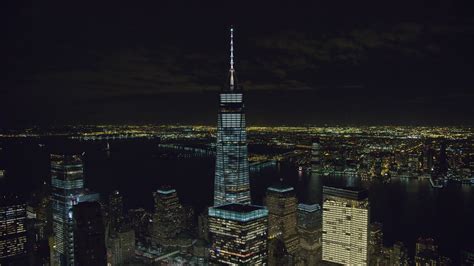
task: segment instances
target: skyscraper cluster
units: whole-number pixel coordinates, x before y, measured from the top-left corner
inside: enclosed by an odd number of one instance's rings
[[[250,185],[244,93],[238,83],[234,66],[234,29],[230,28],[230,66],[228,83],[219,94],[216,141],[213,204],[198,216],[196,231],[194,211],[181,204],[176,188],[162,186],[153,191],[153,208],[141,208],[124,211],[124,196],[116,189],[102,202],[98,194],[90,192],[85,186],[83,154],[50,154],[51,185],[44,183],[51,191],[41,193],[40,199],[32,207],[15,197],[0,197],[0,265],[20,265],[24,264],[53,265],[136,265],[143,264],[246,265],[410,265],[407,249],[401,242],[396,242],[390,247],[383,246],[383,226],[379,223],[371,223],[369,195],[367,190],[353,185],[343,186],[326,186],[310,181],[309,187],[322,189],[322,203],[319,192],[312,192],[310,203],[299,202],[294,187],[279,182],[266,188],[263,206],[252,204]],[[310,164],[313,175],[335,177],[350,177],[375,178],[385,181],[391,176],[406,176],[409,171],[444,179],[449,173],[451,163],[458,163],[472,168],[473,153],[461,154],[458,160],[450,161],[448,153],[452,152],[442,141],[438,153],[429,141],[408,148],[404,145],[381,145],[363,140],[359,143],[350,138],[341,142],[322,135],[323,139],[314,139],[311,146],[303,145],[307,152],[302,156],[297,152],[287,152],[279,158],[296,158],[297,164]],[[438,247],[432,238],[419,238],[416,245],[415,265],[448,265],[450,261],[438,253]],[[29,258],[30,249],[40,250],[42,254],[50,252],[50,256]],[[194,152],[207,155],[213,153],[200,148],[189,148]],[[472,261],[472,251],[465,251],[463,260]],[[49,248],[45,252],[39,242],[48,240]],[[4,179],[5,171],[0,169],[0,179]],[[364,152],[352,149],[357,145]],[[302,178],[303,166],[298,170]],[[174,145],[162,144],[167,148]]]

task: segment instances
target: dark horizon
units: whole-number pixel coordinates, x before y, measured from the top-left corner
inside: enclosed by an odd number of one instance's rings
[[[261,3],[257,4],[238,3],[230,9],[225,3],[189,3],[178,1],[163,1],[159,3],[131,3],[124,5],[55,3],[51,2],[38,4],[14,3],[5,16],[7,28],[5,73],[0,91],[3,109],[0,113],[0,126],[7,127],[39,125],[99,123],[216,124],[216,95],[225,82],[228,70],[229,42],[228,30],[231,24],[235,27],[235,62],[238,79],[246,92],[249,124],[282,125],[326,124],[389,125],[474,125],[474,109],[469,107],[474,100],[473,60],[474,19],[468,10],[468,1],[421,1],[382,3],[375,1],[360,3],[307,3],[296,6]]]

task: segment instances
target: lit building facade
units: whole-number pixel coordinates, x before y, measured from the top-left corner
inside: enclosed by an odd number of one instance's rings
[[[322,247],[322,260],[330,262],[349,265],[368,265],[368,249],[369,213],[369,207],[368,194],[367,190],[356,188],[338,188],[323,186],[323,200]]]
[[[235,203],[250,204],[249,170],[247,144],[246,125],[242,90],[237,84],[233,61],[233,30],[231,27],[231,46],[230,81],[228,89],[223,89],[219,96],[219,105],[217,135],[216,154],[215,182],[214,187],[214,206],[217,206],[229,203]]]
[[[275,239],[280,239],[283,241],[286,251],[290,254],[294,254],[298,247],[297,216],[297,205],[298,205],[294,189],[295,188],[279,184],[278,185],[272,186],[267,189],[266,198],[266,204],[268,211],[268,236],[270,240]]]
[[[83,166],[81,155],[51,154],[51,186],[52,190],[51,194],[53,235],[52,243],[51,258],[52,264],[69,265],[74,265],[74,227],[73,206],[81,202],[98,201],[100,196],[96,193],[89,192],[84,189]]]
[[[183,208],[179,201],[178,196],[175,189],[167,188],[162,188],[153,193],[155,205],[155,212],[153,216],[153,234],[152,234],[154,243],[160,245],[165,245],[182,230],[184,221],[184,213]]]
[[[74,242],[73,231],[74,227],[72,206],[78,203],[78,198],[83,191],[84,187],[83,168],[82,159],[80,155],[60,155],[52,154],[51,157],[52,201],[53,223],[54,249],[54,258],[51,258],[62,265],[74,265]]]
[[[235,265],[239,264],[258,265],[266,264],[267,258],[267,235],[268,211],[265,207],[234,203],[209,208],[209,225],[211,237],[211,245],[210,254],[211,262],[217,264],[226,264]]]
[[[14,262],[23,257],[27,254],[27,236],[26,221],[27,217],[26,210],[26,204],[20,200],[15,196],[0,196],[0,266],[4,263],[7,265]]]

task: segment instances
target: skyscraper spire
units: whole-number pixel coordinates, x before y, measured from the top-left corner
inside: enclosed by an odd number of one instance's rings
[[[243,97],[243,93],[238,86],[234,70],[233,43],[233,27],[230,28],[230,79],[229,88],[225,87],[220,93],[219,98],[219,107],[216,146],[216,161],[214,191],[214,206],[218,206],[231,203],[250,204],[251,202],[249,180],[248,149],[247,150],[246,128]]]
[[[230,90],[232,91],[234,88],[234,63],[233,46],[233,26],[231,26],[230,31],[230,71]]]

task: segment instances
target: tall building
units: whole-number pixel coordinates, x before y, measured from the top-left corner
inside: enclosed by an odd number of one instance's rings
[[[426,173],[430,173],[433,167],[433,150],[431,147],[431,146],[430,142],[426,141],[424,144],[423,148],[422,165],[423,171]]]
[[[106,265],[107,261],[106,257],[105,236],[105,229],[100,204],[97,202],[83,202],[73,206],[74,228],[74,251],[75,265]]]
[[[249,167],[248,160],[246,126],[244,110],[243,95],[242,89],[238,86],[234,69],[233,44],[233,27],[230,30],[230,59],[229,82],[229,87],[222,90],[219,96],[219,105],[217,134],[216,157],[215,179],[214,190],[214,206],[217,206],[229,203],[235,203],[250,204]]]
[[[313,140],[311,151],[311,156],[312,154],[311,161],[311,170],[312,172],[320,175],[323,174],[323,166],[321,154],[321,146],[319,138],[317,138]]]
[[[441,143],[440,150],[437,162],[435,166],[435,168],[434,173],[435,177],[446,177],[448,171],[449,165],[447,156],[447,152],[446,150],[447,146],[446,141],[442,141]]]
[[[69,265],[74,265],[74,231],[73,206],[81,202],[92,201],[99,201],[99,194],[89,192],[84,189],[83,166],[81,155],[51,154],[51,185],[52,189],[51,198],[53,222],[52,257],[51,256],[52,264]]]
[[[255,265],[261,265],[266,263],[267,259],[267,233],[268,211],[265,207],[235,203],[209,208],[209,225],[211,237],[211,245],[210,254],[211,262],[217,264],[229,264],[234,265],[238,264]]]
[[[119,191],[115,189],[109,196],[109,209],[108,213],[110,225],[110,227],[113,231],[117,231],[119,227],[123,220],[123,198]]]
[[[321,237],[322,231],[322,211],[319,204],[308,204],[300,203],[297,211],[299,242],[299,249],[297,259],[298,265],[316,265],[320,263],[322,258],[322,241]]]
[[[297,201],[294,189],[295,188],[288,186],[281,184],[282,183],[269,187],[266,194],[266,204],[268,211],[268,237],[270,242],[274,242],[273,240],[278,239],[282,241],[286,253],[293,254],[297,251],[299,241],[297,229]],[[271,248],[269,251],[269,263],[273,265],[273,259],[278,260],[274,255]]]
[[[323,200],[322,249],[322,259],[325,261],[342,264],[359,265],[368,265],[368,234],[370,217],[369,214],[369,207],[368,194],[367,190],[351,187],[339,188],[323,186]]]
[[[107,247],[108,252],[107,253],[107,262],[111,265],[123,265],[132,260],[135,256],[135,231],[130,228],[120,228],[119,231],[113,233],[108,240]]]
[[[74,265],[73,219],[73,205],[77,204],[79,195],[83,192],[84,187],[83,170],[82,160],[80,155],[66,155],[52,154],[51,156],[52,200],[53,223],[54,249],[54,256],[53,260],[57,260],[62,265]]]
[[[184,213],[183,208],[179,201],[176,190],[167,187],[159,189],[155,192],[153,194],[155,205],[155,212],[153,218],[153,240],[155,244],[162,245],[167,245],[170,239],[174,238],[183,228],[184,218]]]
[[[0,265],[9,265],[9,263],[19,263],[24,262],[27,252],[27,237],[26,222],[27,218],[26,209],[26,204],[16,196],[12,195],[4,195],[0,197]]]

